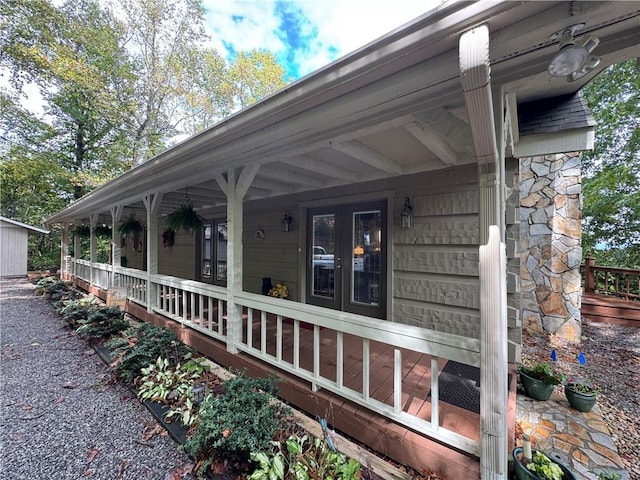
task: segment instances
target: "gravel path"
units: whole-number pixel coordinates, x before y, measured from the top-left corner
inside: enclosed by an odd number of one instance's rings
[[[127,389],[111,381],[111,375],[93,350],[64,325],[45,299],[35,295],[34,288],[26,279],[1,279],[0,284],[0,333],[1,337],[0,404],[0,478],[16,480],[63,479],[166,479],[183,478],[178,472],[189,465],[189,459],[161,429],[156,430],[157,424],[149,413]]]
[[[598,402],[604,419],[608,424],[614,441],[631,479],[640,480],[640,464],[638,460],[640,449],[640,328],[615,325],[585,320],[583,324],[583,340],[581,345],[573,345],[549,335],[523,334],[523,361],[549,360],[551,345],[556,348],[558,356],[558,368],[567,375],[590,378],[599,390]],[[580,350],[585,354],[587,361],[585,365],[581,365],[576,361]]]

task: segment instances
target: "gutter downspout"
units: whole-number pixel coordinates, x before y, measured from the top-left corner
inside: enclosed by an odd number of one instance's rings
[[[482,480],[505,480],[508,474],[507,457],[507,376],[508,372],[506,286],[506,256],[504,243],[498,242],[502,235],[499,231],[500,222],[500,158],[498,154],[490,74],[489,41],[489,30],[487,25],[481,25],[462,34],[459,45],[460,78],[469,116],[476,156],[478,161],[480,208],[479,214],[480,240],[481,246],[488,242],[492,230],[492,243],[497,242],[493,255],[483,255],[487,247],[480,247],[480,278],[481,282],[480,303],[481,332],[480,337],[480,379],[481,388],[480,411],[481,432],[480,447],[480,471]]]

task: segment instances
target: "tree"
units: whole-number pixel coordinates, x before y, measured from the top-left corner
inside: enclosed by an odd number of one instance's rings
[[[127,48],[135,66],[136,81],[135,116],[133,147],[131,157],[133,164],[139,164],[159,153],[165,148],[172,137],[179,133],[176,127],[180,120],[176,113],[178,98],[181,88],[176,72],[183,72],[183,59],[189,59],[194,48],[198,48],[205,39],[204,26],[204,11],[200,0],[120,0],[119,10],[125,14],[123,20],[127,27]]]
[[[594,151],[585,153],[583,160],[583,193],[584,197],[583,244],[584,252],[595,256],[598,264],[631,268],[640,268],[640,73],[636,60],[629,60],[620,64],[609,67],[583,89],[583,94],[597,122]]]
[[[11,73],[10,79],[17,93],[26,82],[35,82],[46,104],[44,109],[51,132],[46,148],[56,163],[68,172],[73,180],[73,197],[76,198],[129,168],[122,154],[128,150],[127,121],[131,116],[131,65],[122,44],[121,26],[92,0],[69,1],[58,9],[45,0],[11,0],[2,6],[2,53],[0,65]]]

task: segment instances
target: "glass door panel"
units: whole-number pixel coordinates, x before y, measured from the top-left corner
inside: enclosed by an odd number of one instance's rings
[[[313,271],[312,282],[312,295],[329,299],[335,300],[335,222],[336,218],[335,214],[321,214],[312,216],[312,246],[313,250],[312,259],[312,267]]]
[[[352,222],[351,249],[350,247],[352,269],[351,270],[350,295],[351,303],[370,306],[378,306],[380,301],[381,269],[381,257],[382,215],[380,210],[371,210],[367,211],[354,211],[351,216]]]

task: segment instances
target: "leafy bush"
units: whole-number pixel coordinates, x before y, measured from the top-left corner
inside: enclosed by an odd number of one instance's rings
[[[97,307],[95,297],[89,297],[91,296],[71,299],[61,300],[58,305],[57,311],[68,325],[75,328],[83,321],[87,320],[91,314]]]
[[[55,284],[62,283],[57,277],[52,277],[43,277],[38,279],[35,283],[36,289],[36,293],[39,295],[43,295],[47,293],[49,289]]]
[[[80,319],[77,323],[81,326],[77,329],[77,333],[85,337],[95,339],[108,337],[118,333],[128,328],[130,324],[124,318],[124,312],[117,307],[106,307],[102,308],[97,308],[89,312],[87,319]]]
[[[272,442],[274,449],[271,454],[264,452],[252,452],[251,460],[257,462],[260,466],[250,475],[249,480],[303,480],[318,479],[355,480],[360,477],[360,463],[337,452],[332,451],[324,440],[317,438],[310,440],[307,435],[301,436],[291,435],[285,443],[286,451],[280,442]]]
[[[187,353],[184,358],[187,362],[177,364],[174,368],[171,367],[168,359],[159,357],[155,362],[141,369],[142,377],[138,395],[142,401],[149,400],[164,402],[176,400],[180,400],[188,396],[195,381],[205,372],[210,370],[209,364],[204,363],[204,359],[200,358],[195,359],[191,358],[191,353]]]
[[[129,330],[124,331],[126,343],[120,343],[116,351],[111,350],[114,357],[118,376],[128,383],[132,383],[140,375],[141,369],[151,364],[159,357],[166,358],[171,366],[177,365],[190,350],[179,341],[171,330],[144,323],[133,331]],[[110,342],[107,347],[111,348],[115,344]]]
[[[195,430],[184,446],[185,450],[197,459],[203,459],[200,473],[204,472],[211,464],[213,458],[221,458],[244,461],[248,460],[251,452],[267,450],[286,413],[284,407],[273,401],[278,389],[274,378],[254,379],[239,375],[224,382],[224,393],[216,397],[208,395],[200,406],[199,413],[199,421]]]

